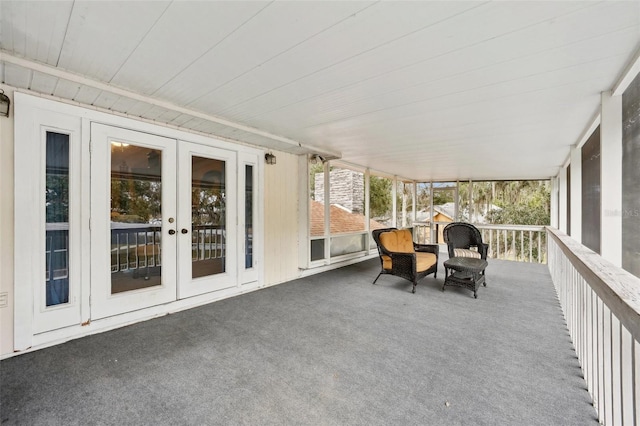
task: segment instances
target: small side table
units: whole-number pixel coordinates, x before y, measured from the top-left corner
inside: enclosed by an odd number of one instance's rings
[[[474,292],[474,298],[477,298],[477,290],[482,283],[486,287],[485,275],[484,272],[489,263],[485,260],[475,258],[459,257],[453,257],[444,262],[445,272],[445,280],[442,289],[443,292],[447,285],[451,285],[468,288]]]

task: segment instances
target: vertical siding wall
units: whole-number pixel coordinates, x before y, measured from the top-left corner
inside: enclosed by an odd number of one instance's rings
[[[13,228],[14,216],[14,166],[13,162],[14,132],[13,90],[6,86],[0,86],[11,100],[10,118],[0,117],[0,169],[1,173],[0,180],[0,293],[7,294],[7,307],[0,307],[0,354],[13,353],[13,277],[14,271],[13,262],[14,232]]]
[[[298,262],[299,255],[298,248],[299,241],[298,210],[298,188],[299,180],[305,178],[299,176],[297,155],[277,152],[277,165],[265,165],[264,195],[265,199],[265,232],[264,236],[265,260],[264,270],[265,278],[265,285],[272,285],[298,278],[300,274]]]

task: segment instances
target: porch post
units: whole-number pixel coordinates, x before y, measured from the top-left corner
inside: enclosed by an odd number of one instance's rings
[[[397,176],[394,176],[392,179],[393,184],[392,185],[392,227],[399,227],[397,217]]]
[[[559,189],[558,184],[559,180],[557,175],[556,177],[551,178],[550,204],[550,226],[557,228],[559,227],[558,219],[559,219],[558,205],[559,197]]]
[[[413,224],[415,223],[416,219],[416,215],[417,209],[416,211],[417,199],[417,182],[413,180],[412,187],[412,195],[413,199],[412,204],[412,217],[411,215],[412,221],[412,226],[414,226]]]
[[[566,201],[567,197],[567,167],[562,167],[559,172],[557,177],[559,194],[559,227],[558,229],[565,233],[567,232],[567,205]]]
[[[612,96],[611,92],[602,92],[601,97],[601,234],[601,256],[621,268],[622,258],[622,96]]]

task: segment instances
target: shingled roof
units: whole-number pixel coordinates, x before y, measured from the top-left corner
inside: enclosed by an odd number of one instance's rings
[[[330,233],[334,234],[363,231],[365,230],[364,222],[365,218],[364,215],[357,213],[352,213],[336,205],[330,205]],[[321,236],[324,232],[324,204],[311,200],[311,223],[310,236]],[[387,226],[374,220],[370,220],[370,230],[385,228]]]

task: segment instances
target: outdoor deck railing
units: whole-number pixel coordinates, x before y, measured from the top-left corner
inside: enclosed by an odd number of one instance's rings
[[[640,425],[640,279],[617,267],[556,229],[548,228],[549,268],[566,321],[569,332],[581,365],[585,380],[601,424],[610,425]]]
[[[161,227],[137,224],[119,224],[111,230],[111,272],[115,273],[130,270],[161,266],[160,246],[161,242]],[[198,225],[192,227],[192,262],[216,259],[221,259],[225,257],[225,229],[217,225]]]
[[[512,225],[473,224],[482,232],[483,241],[489,245],[488,257],[494,259],[511,260],[525,262],[546,263],[547,257],[546,231],[544,226]],[[428,222],[416,222],[413,224],[415,241],[423,244],[431,242],[431,228]],[[445,244],[441,239],[441,229],[448,223],[435,223],[435,234],[440,244]]]

